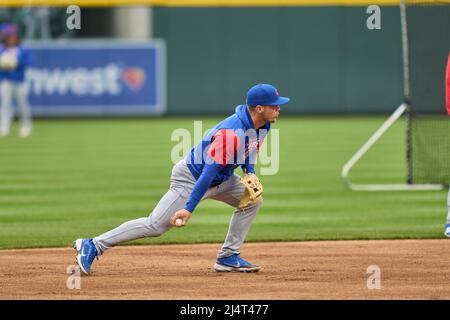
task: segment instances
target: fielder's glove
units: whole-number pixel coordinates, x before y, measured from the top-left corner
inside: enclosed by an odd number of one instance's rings
[[[261,196],[263,192],[263,187],[258,177],[254,173],[249,173],[240,178],[240,182],[244,184],[245,188],[244,195],[241,200],[238,207],[241,208],[257,202]]]
[[[4,53],[1,55],[0,56],[0,69],[7,70],[15,70],[18,64],[17,58],[13,55]]]

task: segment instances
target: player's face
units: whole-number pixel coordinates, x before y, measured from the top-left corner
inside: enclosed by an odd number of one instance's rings
[[[4,41],[5,41],[5,45],[8,46],[8,47],[17,45],[18,41],[18,39],[16,35],[11,35],[7,37],[6,37]]]
[[[280,109],[281,108],[277,105],[278,106],[264,106],[264,110],[262,114],[265,120],[271,123],[273,123],[277,121],[279,115]]]

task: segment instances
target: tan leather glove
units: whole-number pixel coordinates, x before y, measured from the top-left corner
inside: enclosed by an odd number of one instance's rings
[[[255,174],[251,173],[247,174],[240,178],[240,182],[244,184],[245,188],[244,195],[241,200],[238,207],[241,208],[257,202],[261,196],[263,192],[263,187],[259,179]]]

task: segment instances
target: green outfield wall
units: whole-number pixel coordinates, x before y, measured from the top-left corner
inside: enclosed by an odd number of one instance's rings
[[[399,6],[381,6],[381,30],[368,30],[366,23],[369,16],[366,12],[367,6],[285,6],[281,7],[154,7],[153,12],[154,36],[167,41],[168,114],[228,113],[236,105],[244,102],[246,90],[254,84],[262,82],[275,84],[282,95],[290,96],[293,102],[282,112],[305,114],[320,114],[387,113],[392,111],[402,102],[402,57]]]

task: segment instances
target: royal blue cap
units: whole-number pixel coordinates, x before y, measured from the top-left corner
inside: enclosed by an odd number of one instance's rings
[[[283,105],[289,102],[290,98],[286,97],[281,97],[275,87],[269,84],[259,84],[254,86],[247,92],[246,103],[249,106],[254,106],[258,105],[267,106]]]
[[[4,26],[2,26],[2,33],[5,37],[13,35],[17,35],[19,30],[18,31],[18,26],[15,24],[7,24]]]
[[[4,33],[8,27],[9,24],[7,23],[0,23],[0,33]]]

